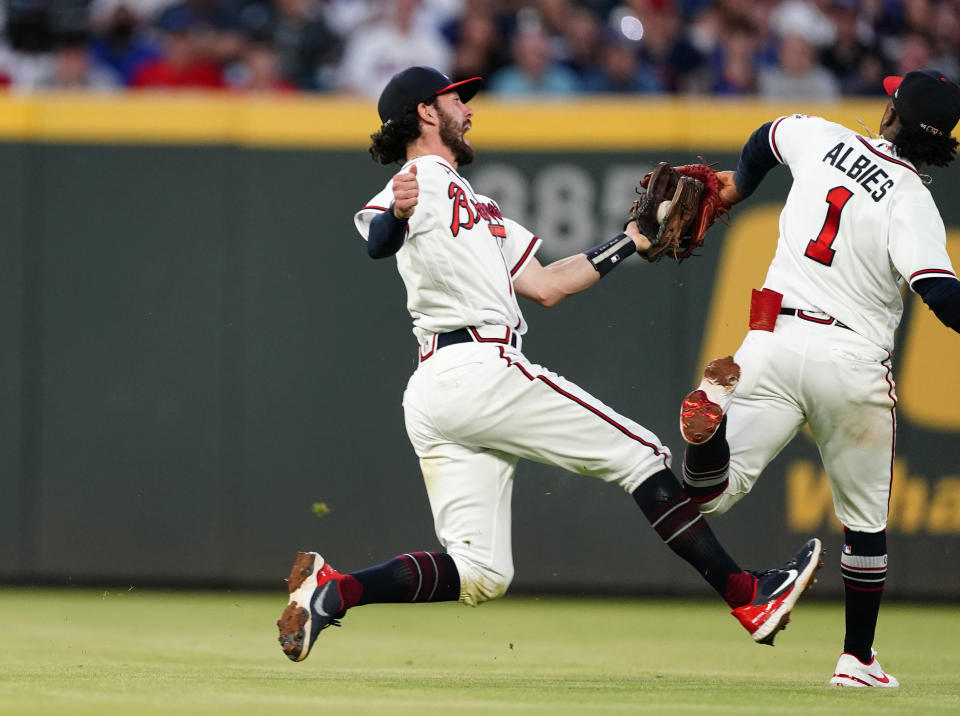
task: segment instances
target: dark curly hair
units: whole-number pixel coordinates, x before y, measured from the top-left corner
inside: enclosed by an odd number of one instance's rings
[[[933,135],[918,126],[902,124],[892,142],[893,147],[899,156],[906,158],[916,165],[931,165],[944,167],[948,165],[955,159],[958,146],[958,140],[949,135]]]
[[[405,162],[406,156],[406,148],[408,144],[416,140],[420,135],[419,116],[417,112],[417,105],[407,105],[398,117],[389,119],[383,124],[379,130],[371,135],[371,143],[368,150],[374,161],[382,165]]]

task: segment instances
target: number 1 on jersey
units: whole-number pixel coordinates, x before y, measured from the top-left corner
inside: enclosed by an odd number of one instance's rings
[[[825,198],[828,205],[828,212],[823,226],[817,238],[809,243],[804,255],[811,259],[827,266],[831,265],[836,251],[830,247],[837,235],[840,221],[840,215],[845,205],[853,195],[852,191],[842,186],[838,186],[831,189]]]

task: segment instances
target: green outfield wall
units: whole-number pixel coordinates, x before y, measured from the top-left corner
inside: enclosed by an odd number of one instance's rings
[[[370,261],[352,224],[352,213],[385,184],[391,172],[370,162],[365,149],[375,113],[367,103],[314,100],[273,101],[146,96],[116,99],[60,96],[0,99],[0,471],[0,582],[282,585],[296,549],[318,549],[338,568],[351,571],[402,552],[437,547],[421,477],[403,427],[400,399],[417,354],[394,261]],[[592,290],[548,311],[527,303],[525,352],[652,430],[681,455],[676,408],[709,357],[736,349],[745,332],[749,288],[759,285],[775,244],[778,207],[789,186],[789,171],[778,168],[726,226],[716,226],[698,260],[650,266],[635,258]],[[754,104],[607,101],[590,104],[497,105],[478,101],[473,136],[479,160],[465,172],[477,188],[544,239],[543,263],[581,250],[618,231],[638,178],[658,159],[689,162],[699,154],[732,168],[740,145],[757,125],[788,111],[807,111],[855,126],[856,117],[877,125],[883,103],[794,107]],[[960,336],[943,328],[917,298],[908,294],[895,362],[899,428],[889,535],[891,596],[958,598],[960,592]],[[596,480],[521,461],[516,476],[513,523],[517,590],[583,592],[708,594],[696,574],[662,545],[627,495]],[[712,524],[745,568],[773,567],[809,535],[822,535],[829,551],[820,586],[823,594],[839,593],[840,534],[815,445],[802,433],[769,468],[752,495]],[[936,172],[931,188],[943,213],[954,263],[960,267],[960,170]]]

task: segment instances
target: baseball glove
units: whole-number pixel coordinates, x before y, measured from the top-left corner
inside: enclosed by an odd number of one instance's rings
[[[695,250],[702,245],[706,231],[722,215],[727,213],[730,207],[719,195],[720,185],[715,170],[705,164],[683,165],[674,167],[663,161],[641,180],[642,196],[633,202],[627,219],[636,221],[640,230],[652,243],[645,255],[648,261],[655,262],[667,256],[679,262],[693,255]]]

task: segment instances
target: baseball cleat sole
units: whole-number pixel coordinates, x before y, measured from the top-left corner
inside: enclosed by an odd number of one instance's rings
[[[286,579],[289,593],[289,602],[277,623],[279,630],[279,641],[286,656],[293,661],[302,661],[309,652],[309,639],[312,623],[312,614],[308,606],[316,587],[316,573],[323,565],[323,560],[319,554],[311,552],[299,552],[289,575]]]
[[[739,382],[741,371],[739,366],[730,355],[712,360],[704,371],[700,386],[685,397],[681,407],[680,422],[681,433],[686,442],[696,445],[703,444],[712,438],[732,402],[734,392]]]

